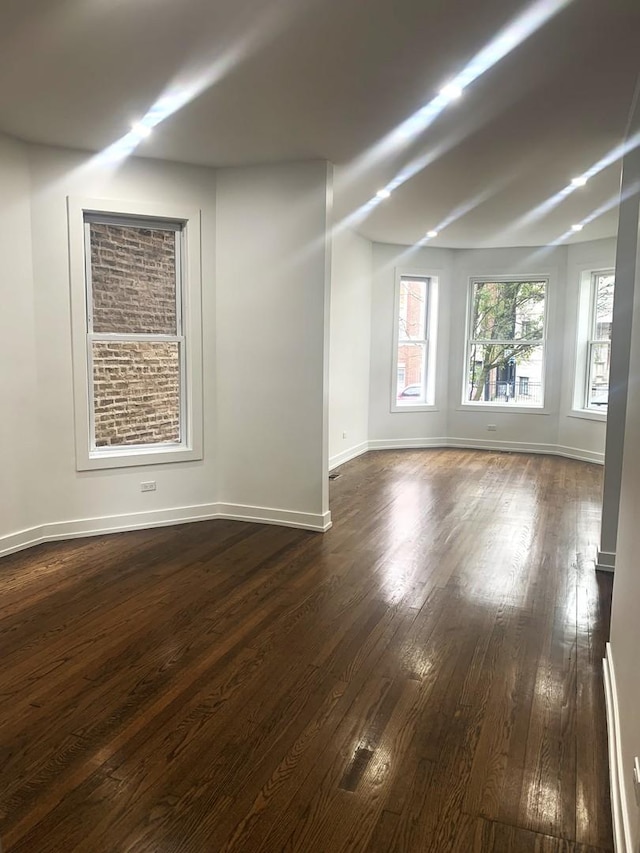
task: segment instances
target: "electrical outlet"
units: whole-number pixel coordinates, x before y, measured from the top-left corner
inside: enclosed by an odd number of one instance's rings
[[[487,430],[490,431],[497,431],[497,425],[495,424],[488,424],[487,426]]]
[[[347,432],[345,431],[343,431],[342,436],[343,439],[346,439],[347,437]]]
[[[640,806],[640,758],[636,756],[634,759],[633,773],[634,785],[635,796],[637,804]]]
[[[150,492],[156,490],[156,481],[148,481],[146,482],[140,482],[140,488],[141,492]]]

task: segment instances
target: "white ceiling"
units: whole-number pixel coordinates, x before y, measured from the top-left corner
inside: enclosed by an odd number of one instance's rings
[[[412,161],[430,162],[356,225],[370,239],[406,244],[420,240],[426,231],[450,220],[432,244],[441,246],[534,245],[549,243],[614,199],[619,186],[620,161],[605,169],[542,217],[520,223],[519,219],[559,191],[622,142],[640,62],[640,0],[536,0],[536,8],[565,7],[477,80],[422,133],[399,146],[375,146],[424,105],[515,17],[533,5],[514,0],[79,0],[3,0],[0,10],[0,130],[29,141],[100,151],[117,140],[167,91],[193,98],[159,125],[136,149],[139,155],[217,166],[324,157],[337,165],[336,208],[341,219],[362,205]],[[615,234],[617,217],[614,206],[570,239],[588,240]]]

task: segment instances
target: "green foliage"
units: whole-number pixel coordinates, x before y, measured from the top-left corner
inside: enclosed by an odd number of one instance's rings
[[[507,341],[518,339],[537,340],[543,337],[543,306],[545,295],[545,282],[524,282],[478,282],[474,284],[472,326],[474,340]]]
[[[477,401],[481,399],[485,384],[492,371],[514,361],[518,363],[527,359],[537,342],[542,341],[544,330],[544,315],[545,281],[508,281],[504,282],[478,282],[474,283],[472,313],[472,341],[478,342],[472,346],[470,367],[471,399]]]

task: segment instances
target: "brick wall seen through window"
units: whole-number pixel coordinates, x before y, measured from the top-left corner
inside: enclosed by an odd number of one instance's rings
[[[161,225],[151,227],[91,219],[87,224],[90,279],[89,341],[92,385],[93,447],[102,448],[179,443],[181,436],[181,373],[182,343],[179,306],[180,298],[179,249],[180,232]]]

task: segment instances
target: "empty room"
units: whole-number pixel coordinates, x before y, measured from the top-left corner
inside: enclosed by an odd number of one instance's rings
[[[4,355],[0,368],[0,851],[14,853],[636,853],[640,850],[640,564],[640,238],[640,7],[636,0],[422,0],[187,0],[182,1],[22,0],[0,9],[0,326]]]

